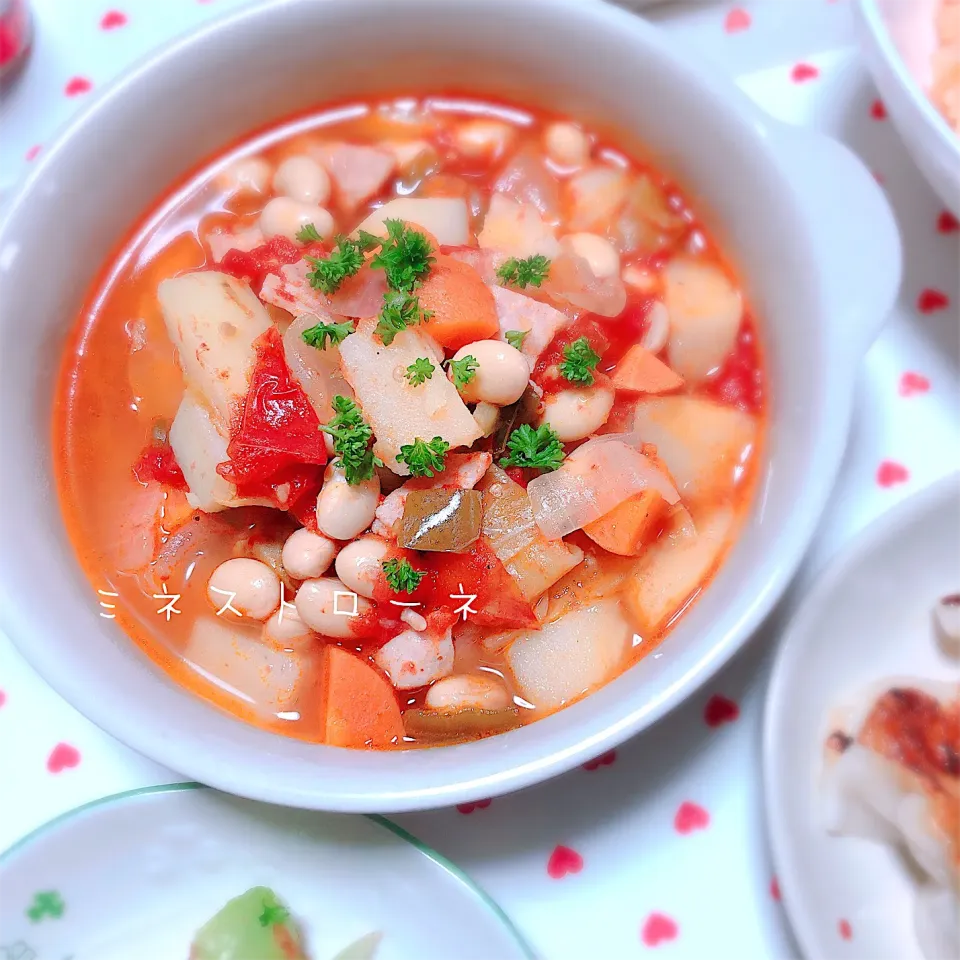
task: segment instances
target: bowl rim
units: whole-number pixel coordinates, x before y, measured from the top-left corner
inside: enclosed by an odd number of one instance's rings
[[[770,556],[762,574],[754,574],[759,590],[736,595],[724,631],[700,646],[690,668],[675,682],[653,693],[638,705],[621,699],[620,708],[581,726],[585,731],[578,737],[549,735],[532,758],[485,760],[482,773],[475,759],[464,759],[441,786],[397,789],[390,787],[388,770],[377,785],[361,788],[313,783],[305,790],[274,782],[217,760],[217,745],[184,742],[160,732],[117,723],[108,705],[92,694],[84,695],[40,648],[23,640],[28,634],[26,616],[0,586],[0,620],[22,654],[57,692],[70,688],[69,702],[106,732],[158,762],[227,792],[267,802],[335,811],[385,813],[434,808],[510,792],[563,773],[649,727],[691,697],[746,644],[780,598],[802,560],[839,469],[853,402],[853,393],[839,375],[826,378],[824,392],[829,395],[832,416],[823,418],[824,435],[813,449],[802,500],[771,538]],[[724,117],[731,127],[739,126],[768,166],[780,166],[768,140],[777,125],[728,79],[703,63],[680,58],[656,27],[624,9],[596,0],[525,0],[555,15],[589,16],[607,28],[631,33],[640,47],[654,46],[676,69],[678,79],[710,90],[721,82]],[[286,0],[276,5],[243,7],[173,40],[109,83],[61,132],[39,164],[21,184],[0,227],[0,236],[51,164],[96,117],[133,84],[166,68],[186,51],[199,49],[219,33],[263,16],[307,6],[312,0]],[[791,211],[799,224],[804,222],[801,205],[791,197]],[[498,737],[446,749],[455,750],[506,740]],[[560,712],[582,710],[593,694]],[[531,726],[546,735],[551,716]],[[353,8],[347,0],[325,0],[331,7]],[[487,0],[509,6],[513,0]],[[144,658],[145,672],[153,666]]]
[[[922,116],[927,127],[934,132],[942,148],[954,153],[960,170],[960,135],[952,130],[946,119],[936,107],[908,66],[894,43],[876,0],[858,0],[857,6],[863,23],[870,32],[877,47],[884,59],[895,72],[901,84],[908,93],[917,112]]]

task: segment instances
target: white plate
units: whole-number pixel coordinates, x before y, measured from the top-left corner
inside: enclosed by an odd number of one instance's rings
[[[0,857],[0,884],[4,892],[0,908],[0,956],[5,960],[166,960],[186,957],[193,934],[228,900],[255,885],[271,886],[304,926],[313,958],[327,960],[351,941],[375,929],[384,934],[376,960],[531,960],[533,953],[499,907],[462,872],[400,828],[383,818],[321,814],[251,803],[190,783],[139,789],[87,804],[45,825]]]
[[[958,667],[940,651],[933,637],[931,611],[937,598],[960,589],[960,482],[955,474],[911,498],[879,519],[830,567],[804,601],[783,638],[768,691],[763,745],[767,819],[782,897],[805,956],[814,960],[869,957],[873,960],[911,960],[922,957],[913,931],[913,884],[900,858],[888,847],[865,840],[829,836],[823,828],[818,787],[830,711],[851,694],[885,677],[905,675],[957,681]]]

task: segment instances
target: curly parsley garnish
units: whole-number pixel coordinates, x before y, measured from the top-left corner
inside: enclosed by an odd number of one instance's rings
[[[497,271],[497,275],[503,286],[512,286],[523,289],[529,286],[540,287],[548,275],[551,264],[550,260],[542,255],[534,255],[524,259],[510,258]]]
[[[348,484],[356,485],[373,478],[375,466],[383,466],[383,462],[374,455],[370,445],[373,435],[371,427],[364,421],[359,409],[354,401],[339,395],[333,398],[332,404],[335,414],[334,418],[320,429],[332,436],[335,453],[340,457]]]
[[[508,456],[500,459],[500,466],[507,467],[535,468],[546,471],[558,470],[564,459],[564,452],[558,434],[546,423],[535,429],[529,425],[523,425],[514,430],[507,442]]]
[[[289,912],[282,904],[269,904],[265,899],[263,902],[263,911],[258,918],[261,927],[265,927],[282,924],[289,918]]]
[[[449,361],[449,368],[453,374],[453,380],[454,384],[458,390],[467,385],[475,379],[477,370],[479,365],[477,360],[473,355],[468,355],[459,360],[454,359]]]
[[[516,349],[521,350],[524,342],[530,331],[510,330],[505,332],[504,336],[507,343]]]
[[[300,228],[296,235],[297,242],[305,245],[312,242],[317,242],[323,240],[313,223],[309,223]]]
[[[394,592],[401,592],[412,593],[417,589],[427,571],[416,570],[406,559],[392,558],[382,562],[382,568],[389,585]]]
[[[429,311],[422,310],[418,299],[406,293],[395,291],[389,291],[384,295],[383,308],[380,314],[375,332],[385,346],[389,346],[393,341],[396,335],[411,326],[429,319],[433,314]]]
[[[305,329],[302,333],[302,339],[309,345],[325,351],[328,340],[337,346],[349,335],[354,332],[354,325],[352,320],[347,320],[341,323],[326,324],[321,322],[312,327]]]
[[[435,472],[439,473],[443,470],[445,454],[451,445],[438,436],[429,442],[416,438],[413,444],[402,445],[395,459],[401,463],[405,463],[413,476],[433,477]]]
[[[572,383],[580,385],[589,386],[596,381],[593,373],[601,358],[591,347],[587,338],[584,335],[563,348],[563,359],[559,366],[560,372],[563,377]]]
[[[416,358],[416,360],[406,368],[405,376],[408,382],[413,386],[417,386],[432,378],[432,376],[436,369],[434,364],[426,357]]]
[[[371,267],[384,270],[388,285],[392,290],[410,293],[429,271],[435,259],[432,255],[433,249],[424,234],[406,226],[402,220],[388,219],[384,222],[389,236],[382,243],[381,251],[371,260]]]
[[[328,295],[335,293],[346,279],[356,274],[362,266],[364,261],[363,254],[379,245],[382,240],[364,231],[360,231],[359,238],[355,240],[342,236],[337,236],[334,250],[324,258],[305,257],[314,269],[306,274],[310,285]]]

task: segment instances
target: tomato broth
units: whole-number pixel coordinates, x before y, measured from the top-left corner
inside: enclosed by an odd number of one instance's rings
[[[624,155],[576,120],[515,106],[446,96],[336,105],[264,130],[205,164],[162,198],[125,240],[90,293],[64,351],[53,425],[60,499],[71,541],[91,584],[90,598],[175,682],[248,722],[288,736],[349,747],[397,748],[452,743],[503,732],[561,709],[622,672],[659,645],[718,569],[752,502],[765,427],[765,383],[759,332],[735,273],[683,189],[662,170]],[[396,200],[410,200],[385,225],[369,215]]]

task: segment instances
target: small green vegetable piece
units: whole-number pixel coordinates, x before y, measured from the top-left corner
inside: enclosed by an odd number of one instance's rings
[[[411,593],[417,589],[426,571],[416,570],[406,559],[392,558],[382,562],[382,568],[388,583],[393,591]]]
[[[384,297],[384,303],[375,332],[385,346],[389,346],[393,341],[396,335],[409,327],[433,316],[432,312],[422,310],[418,299],[402,292],[388,291]]]
[[[585,336],[577,339],[566,346],[563,351],[563,359],[559,367],[561,375],[570,382],[575,384],[589,386],[596,382],[593,373],[601,358],[591,347],[589,342]]]
[[[362,230],[358,240],[353,240],[341,235],[336,238],[336,247],[326,258],[305,257],[315,268],[307,274],[307,279],[313,287],[329,295],[337,291],[345,279],[356,274],[363,265],[363,253],[382,243],[380,239]],[[303,230],[310,228],[314,225],[307,225]]]
[[[389,287],[396,291],[410,293],[426,275],[435,261],[431,245],[425,235],[405,226],[402,220],[388,219],[384,222],[388,233],[387,239],[382,241],[378,240],[382,244],[380,252],[371,260],[371,267],[384,270]]]
[[[296,237],[297,241],[303,244],[319,241],[322,239],[313,223],[308,223],[297,232]]]
[[[521,289],[531,286],[540,287],[548,275],[551,264],[550,260],[542,255],[534,255],[525,259],[510,258],[497,271],[497,275],[504,286],[514,286]]]
[[[302,339],[309,345],[325,351],[328,340],[337,346],[349,335],[354,332],[354,324],[352,320],[347,320],[341,323],[326,324],[322,322],[302,331]]]
[[[506,467],[534,468],[546,471],[558,470],[564,459],[564,452],[558,434],[546,423],[535,429],[526,423],[513,431],[507,442],[508,456],[501,458],[500,465]]]
[[[375,466],[383,466],[383,462],[373,454],[370,444],[373,437],[372,429],[364,420],[355,402],[345,397],[337,395],[333,399],[332,404],[335,414],[334,418],[320,429],[333,437],[334,450],[340,458],[348,484],[356,485],[373,478]]]
[[[271,889],[264,887],[255,887],[231,900],[198,931],[193,940],[189,954],[192,960],[248,960],[253,957],[263,960],[306,960],[302,932],[286,907]]]
[[[432,378],[432,376],[436,369],[434,364],[427,358],[418,358],[410,365],[406,369],[405,377],[412,386],[417,386]]]
[[[506,331],[504,335],[507,343],[516,349],[521,350],[524,342],[530,331],[510,330],[511,331]]]
[[[435,472],[441,472],[444,467],[444,458],[450,444],[438,436],[428,442],[416,437],[414,444],[402,445],[395,459],[401,463],[405,463],[413,476],[433,477]]]
[[[473,355],[468,355],[459,360],[451,360],[448,365],[453,374],[453,381],[458,391],[475,379],[477,370],[479,365],[477,360]]]

